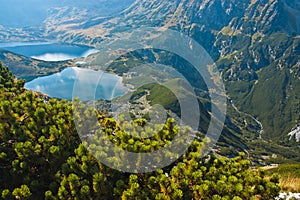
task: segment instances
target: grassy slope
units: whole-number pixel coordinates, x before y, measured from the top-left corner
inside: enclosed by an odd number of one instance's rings
[[[244,42],[245,48],[235,48],[239,51],[220,58],[217,63],[221,69],[225,71],[224,76],[226,85],[229,95],[233,100],[236,106],[241,110],[252,115],[263,123],[264,127],[264,133],[263,138],[278,141],[287,138],[287,134],[300,120],[299,116],[300,108],[299,106],[300,94],[299,64],[297,64],[300,54],[300,42],[299,38],[293,38],[283,34],[276,33],[259,38],[260,41],[250,45]],[[256,57],[252,55],[259,55],[259,60],[254,61]],[[246,37],[241,35],[236,38]],[[251,69],[247,68],[251,65]]]
[[[32,59],[25,56],[20,55],[1,49],[0,50],[0,60],[3,64],[5,66],[9,66],[10,71],[19,78],[25,79],[25,80],[29,81],[37,77],[49,75],[60,71],[65,68],[69,66],[74,66],[74,63],[71,61],[52,62],[48,62]]]
[[[283,192],[300,192],[300,164],[284,164],[283,165],[279,165],[279,166],[274,168],[266,169],[266,172],[271,175],[275,173],[278,173],[280,177],[280,185],[282,189]]]

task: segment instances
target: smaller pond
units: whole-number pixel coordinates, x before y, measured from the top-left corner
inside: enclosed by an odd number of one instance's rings
[[[98,50],[92,48],[87,46],[67,44],[56,43],[40,42],[24,43],[12,42],[10,43],[0,43],[0,48],[22,55],[36,59],[46,61],[60,61],[69,60],[81,57],[87,57],[87,56],[98,52]]]
[[[49,76],[41,77],[37,78],[32,81],[25,84],[25,88],[35,91],[44,93],[52,97],[64,99],[71,100],[75,97],[78,97],[82,100],[110,100],[118,96],[121,96],[127,93],[127,89],[122,83],[122,77],[107,73],[95,71],[94,70],[77,68],[78,67],[71,67],[73,68],[68,68],[59,73],[54,74]]]

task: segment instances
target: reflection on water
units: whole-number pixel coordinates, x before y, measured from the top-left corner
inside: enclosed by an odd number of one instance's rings
[[[50,96],[63,99],[72,100],[74,94],[74,97],[78,97],[82,100],[97,100],[101,99],[110,100],[118,96],[124,95],[127,91],[126,87],[122,83],[122,77],[111,74],[96,71],[88,69],[83,69],[75,67],[71,67],[73,68],[68,68],[59,73],[54,74],[49,76],[41,77],[37,78],[32,81],[25,84],[25,88],[35,91],[44,93]],[[82,87],[83,84],[85,88],[81,88],[80,91],[74,91],[74,85],[79,83]]]
[[[22,55],[36,59],[46,61],[60,61],[69,60],[81,57],[86,57],[94,53],[98,53],[98,50],[85,46],[73,45],[69,44],[51,43],[44,42],[28,43],[19,43],[14,42],[10,43],[0,43],[0,48]]]

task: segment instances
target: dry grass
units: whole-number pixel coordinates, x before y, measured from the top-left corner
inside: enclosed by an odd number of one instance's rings
[[[278,165],[270,167],[263,168],[267,173],[270,176],[275,173],[279,174],[280,177],[279,182],[282,192],[287,192],[300,193],[300,164],[280,164],[282,165]]]
[[[283,192],[294,192],[299,193],[300,191],[300,178],[290,174],[289,175],[285,176],[287,175],[281,176],[281,177],[279,181],[280,181],[280,185]]]

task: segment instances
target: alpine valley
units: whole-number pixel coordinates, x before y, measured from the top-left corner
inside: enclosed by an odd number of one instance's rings
[[[277,179],[266,177],[250,167],[255,166],[276,166],[282,164],[278,170],[293,169],[299,181],[300,144],[300,0],[91,0],[85,1],[73,0],[48,0],[44,1],[26,0],[27,4],[20,0],[13,0],[3,4],[0,8],[0,45],[6,43],[54,43],[60,45],[74,45],[79,48],[93,49],[92,53],[71,59],[53,61],[49,62],[15,52],[4,47],[0,49],[0,101],[0,153],[0,167],[4,178],[0,177],[0,197],[30,197],[32,191],[35,200],[44,195],[50,199],[83,199],[88,196],[95,199],[222,199],[269,199],[278,195]],[[90,74],[93,70],[100,71],[117,80],[123,80],[127,92],[136,89],[130,94],[128,105],[138,105],[142,112],[131,111],[131,116],[139,125],[145,123],[137,118],[137,114],[147,120],[149,116],[149,109],[158,104],[180,117],[181,107],[176,95],[167,88],[150,82],[139,87],[141,80],[132,70],[147,64],[158,65],[158,69],[142,71],[144,75],[150,77],[154,74],[162,80],[169,80],[159,67],[163,65],[170,66],[185,77],[193,88],[200,110],[200,120],[195,142],[190,146],[191,152],[169,166],[152,173],[132,175],[114,170],[101,164],[90,155],[79,141],[73,120],[77,117],[76,112],[72,114],[71,102],[53,98],[38,92],[31,93],[24,89],[23,78],[28,82],[43,76],[59,76],[67,67],[73,67],[72,75],[81,68],[86,68]],[[227,109],[224,128],[211,156],[203,160],[193,157],[200,152],[203,136],[209,128],[210,119],[218,118],[212,114],[213,103],[209,94],[209,89],[202,77],[197,74],[191,63],[179,56],[165,50],[150,48],[129,50],[109,63],[108,67],[103,67],[103,51],[114,48],[113,44],[121,44],[131,31],[149,28],[176,31],[192,39],[202,46],[214,62],[222,76],[226,92]],[[166,121],[162,136],[154,136],[146,140],[127,137],[110,117],[111,112],[106,106],[109,99],[93,102],[99,112],[98,120],[106,127],[105,134],[125,149],[133,151],[138,149],[144,152],[157,150],[177,132],[171,121]],[[186,85],[179,79],[172,79],[165,83],[180,94],[183,99],[193,96]],[[150,34],[142,37],[150,39],[156,36]],[[8,70],[1,66],[6,66],[17,79],[13,78]],[[117,99],[121,101],[129,97],[125,95]],[[89,125],[83,124],[80,128],[83,129]],[[93,112],[83,114],[94,116]],[[132,163],[120,163],[125,166]],[[205,167],[200,167],[199,163],[203,163]],[[251,161],[243,161],[244,157]],[[299,192],[299,188],[291,191]],[[244,175],[244,169],[249,170]],[[256,173],[253,179],[251,173]],[[227,156],[218,158],[213,156]],[[4,181],[11,180],[11,184]],[[252,182],[257,185],[252,187]]]
[[[247,150],[255,160],[261,163],[277,163],[289,161],[300,161],[299,153],[300,93],[300,38],[299,34],[300,26],[300,2],[296,0],[245,0],[241,1],[229,0],[217,0],[205,1],[197,0],[165,1],[157,0],[152,1],[140,0],[133,2],[124,0],[117,13],[109,11],[109,3],[92,3],[81,5],[75,2],[58,5],[49,1],[52,9],[44,5],[48,10],[43,16],[43,20],[35,22],[32,26],[24,26],[22,22],[12,25],[8,24],[0,30],[0,41],[33,41],[54,40],[66,43],[87,45],[97,47],[112,37],[131,29],[137,29],[144,26],[155,27],[163,27],[179,31],[191,37],[204,47],[214,60],[223,75],[228,97],[228,109],[226,127],[219,143],[219,147],[225,147],[220,153],[230,154],[238,150]],[[39,61],[2,50],[0,57],[3,63],[9,67],[20,78],[34,77],[59,71],[68,66],[76,66],[75,62],[69,61],[55,63]],[[187,64],[177,60],[165,58],[165,62],[175,66]],[[89,66],[96,63],[94,55],[89,58]],[[114,69],[121,74],[129,69]],[[155,58],[150,62],[156,62],[160,58]],[[120,62],[118,68],[123,66]],[[95,9],[93,5],[99,5]]]

